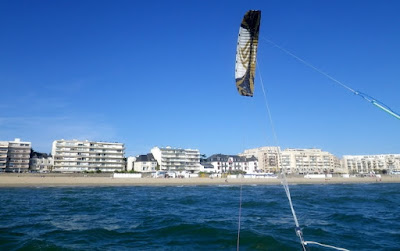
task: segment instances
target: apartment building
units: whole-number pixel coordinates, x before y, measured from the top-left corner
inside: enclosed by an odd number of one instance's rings
[[[125,169],[124,154],[124,144],[120,143],[100,142],[91,141],[67,140],[54,140],[52,147],[52,154],[54,161],[53,171],[58,172],[71,172],[94,171],[110,172],[117,171],[122,171]]]
[[[9,145],[8,141],[0,141],[0,172],[5,172],[7,165],[8,149],[8,145]]]
[[[279,155],[280,151],[280,147],[268,146],[264,147],[249,149],[246,150],[242,153],[238,155],[240,156],[248,158],[249,158],[253,156],[258,160],[258,168],[264,172],[268,172],[268,173],[272,172],[274,173],[279,172],[280,160]]]
[[[200,161],[200,154],[199,150],[195,149],[190,149],[172,148],[168,146],[164,148],[154,147],[151,151],[159,166],[160,170],[173,171],[188,171],[194,173],[199,172],[201,168]]]
[[[31,142],[23,142],[17,137],[14,141],[0,141],[0,172],[27,172],[29,169],[29,165],[31,149]]]
[[[238,155],[247,157],[254,156],[258,159],[259,168],[264,172],[268,172],[277,173],[281,172],[281,168],[285,168],[287,173],[297,174],[318,173],[347,173],[347,169],[341,169],[340,160],[331,153],[323,151],[320,149],[290,149],[281,150],[280,147],[268,146],[252,149],[248,149]]]
[[[309,174],[340,173],[347,173],[347,169],[341,168],[340,161],[337,157],[330,153],[319,149],[286,149],[281,152],[282,167],[286,169],[286,172],[296,174]]]
[[[391,173],[400,171],[400,154],[382,154],[380,155],[344,155],[342,161],[343,167],[348,169],[349,173],[354,174],[362,174],[374,172],[377,173],[386,173],[390,174]]]
[[[248,158],[237,155],[215,154],[207,158],[207,162],[211,164],[214,168],[212,170],[208,168],[208,172],[219,173],[228,173],[232,172],[243,171],[247,173],[255,173],[259,171],[258,166],[258,162],[256,158],[252,156]]]

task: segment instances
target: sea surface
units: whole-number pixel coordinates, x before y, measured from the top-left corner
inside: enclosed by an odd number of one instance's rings
[[[0,188],[0,250],[236,250],[238,231],[240,196],[240,186],[221,185],[217,186],[88,187],[46,187]],[[294,206],[306,241],[314,241],[353,250],[400,250],[400,184],[339,184],[335,185],[290,185]],[[242,199],[239,246],[241,250],[302,250],[294,229],[294,222],[284,190],[280,185],[259,186],[242,186]],[[311,245],[309,250],[332,250]]]

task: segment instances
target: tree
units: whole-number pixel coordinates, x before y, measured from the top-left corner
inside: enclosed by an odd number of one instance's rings
[[[200,162],[206,162],[207,157],[206,154],[200,154]]]

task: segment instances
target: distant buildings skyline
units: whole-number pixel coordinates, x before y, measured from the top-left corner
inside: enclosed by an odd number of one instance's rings
[[[254,156],[258,159],[259,167],[262,170],[266,172],[280,172],[280,168],[284,168],[287,173],[297,173],[301,174],[306,173],[332,173],[336,172],[345,174],[346,170],[342,170],[339,158],[328,152],[318,149],[301,149],[290,148],[283,150],[275,146],[268,146],[259,148],[247,149],[239,155],[249,157]]]
[[[369,173],[375,170],[387,170],[387,172],[400,171],[400,154],[381,154],[379,155],[347,155],[343,156],[342,162],[343,168],[347,168],[350,173]]]
[[[142,155],[125,157],[125,148],[124,143],[100,142],[85,140],[55,140],[52,145],[52,156],[43,155],[32,150],[32,143],[17,138],[13,141],[0,141],[0,171],[24,172],[29,171],[77,172],[94,171],[110,172],[119,171],[152,172],[157,170],[172,171],[186,171],[192,173],[204,172],[215,173],[222,173],[235,171],[254,172],[279,173],[283,169],[289,174],[328,173],[367,173],[374,172],[389,173],[400,170],[400,154],[354,155],[345,155],[340,159],[334,155],[321,149],[309,148],[289,148],[282,150],[276,146],[266,146],[257,148],[247,149],[237,155],[213,154],[207,158],[197,149],[187,149],[168,147],[153,147],[149,152]]]

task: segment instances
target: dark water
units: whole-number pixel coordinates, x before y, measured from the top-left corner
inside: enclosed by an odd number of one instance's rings
[[[0,250],[236,250],[239,203],[239,186],[186,186],[182,187],[122,187],[4,188],[0,188]],[[306,240],[319,242],[354,250],[400,250],[400,184],[356,184],[354,185],[292,185],[291,189],[294,205]],[[240,250],[300,250],[298,239],[294,231],[294,224],[283,188],[278,186],[243,186],[243,197],[240,238]],[[327,250],[313,246],[309,250]]]

